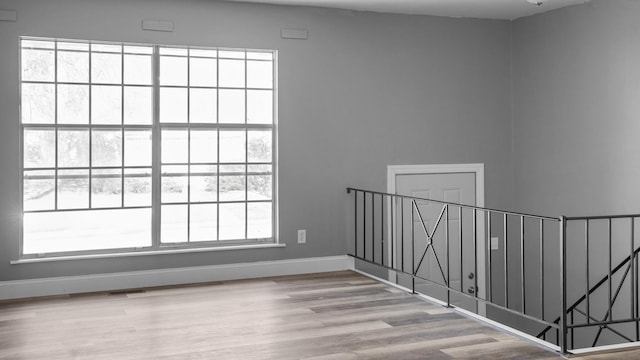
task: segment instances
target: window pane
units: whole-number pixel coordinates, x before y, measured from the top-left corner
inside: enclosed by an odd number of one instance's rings
[[[272,200],[272,175],[248,175],[248,192],[247,194],[248,200]]]
[[[190,158],[190,163],[213,163],[217,162],[217,130],[191,130],[190,145],[191,145]]]
[[[160,56],[160,85],[179,86],[187,86],[187,77],[188,69],[186,57],[172,57]]]
[[[62,82],[76,82],[87,83],[89,80],[89,54],[86,52],[73,52],[59,51],[57,54],[57,62],[58,76],[57,81]]]
[[[188,55],[187,49],[183,48],[162,47],[160,47],[159,50],[160,55],[167,55],[186,56]]]
[[[125,166],[152,166],[152,134],[151,130],[125,130],[124,148],[125,152]]]
[[[203,57],[215,58],[217,56],[217,52],[216,50],[202,49],[191,49],[190,48],[189,53],[190,56]]]
[[[47,210],[54,209],[55,195],[55,189],[54,171],[24,171],[23,193],[24,209],[25,211],[38,210]]]
[[[272,237],[272,202],[267,202],[265,203],[251,203],[247,204],[247,238],[252,239],[263,239]]]
[[[149,46],[129,46],[125,45],[124,48],[124,52],[126,53],[141,54],[149,54],[149,55],[153,54],[153,47]]]
[[[273,88],[273,63],[265,61],[247,61],[247,88],[265,88],[269,89]]]
[[[246,155],[245,152],[245,132],[242,130],[238,131],[230,130],[220,130],[220,147],[219,154],[220,162],[225,163],[241,163],[245,162]]]
[[[223,176],[219,176],[219,185],[220,201],[241,201],[245,200],[245,175],[225,175]]]
[[[58,129],[58,167],[89,167],[89,129]]]
[[[87,43],[73,42],[58,42],[57,47],[58,50],[71,50],[84,51],[88,52],[89,50],[89,44]]]
[[[55,85],[51,84],[34,84],[24,83],[22,86],[21,113],[22,121],[24,123],[30,123],[51,124],[55,122]]]
[[[188,167],[186,166],[162,166],[162,181],[161,179],[162,190],[161,199],[162,203],[180,203],[188,201]]]
[[[119,86],[92,86],[91,105],[92,103],[91,114],[91,122],[94,124],[121,124],[122,120],[122,88]]]
[[[238,87],[240,88],[245,87],[245,60],[235,60],[219,59],[219,87]]]
[[[217,208],[216,204],[200,204],[198,205],[190,205],[190,241],[211,241],[217,239]]]
[[[122,52],[122,45],[106,44],[95,43],[91,45],[91,50],[95,52],[107,52],[118,53]]]
[[[219,236],[220,240],[224,240],[245,239],[245,203],[232,203],[230,204],[219,204],[219,219],[220,223]]]
[[[245,59],[245,53],[244,51],[226,50],[220,50],[218,56],[221,58]]]
[[[75,209],[88,208],[89,204],[89,170],[60,170],[58,173],[58,209]]]
[[[153,89],[146,87],[124,87],[124,124],[152,124],[153,114]]]
[[[190,123],[216,123],[217,101],[217,94],[215,89],[190,89]]]
[[[152,57],[144,55],[124,55],[124,84],[147,85],[152,85]]]
[[[25,254],[49,253],[88,250],[145,247],[151,246],[151,209],[118,209],[112,210],[77,211],[36,213],[30,213],[24,214],[24,231],[23,242]]]
[[[271,162],[272,158],[272,130],[249,130],[248,133],[248,162]]]
[[[163,129],[161,142],[162,144],[162,150],[161,161],[164,163],[188,163],[188,135],[187,130],[181,129],[176,130],[172,129]]]
[[[51,82],[55,80],[55,69],[54,50],[37,50],[23,49],[21,57],[22,67],[22,81],[49,81]]]
[[[220,107],[219,120],[220,123],[245,123],[245,90],[237,90],[221,89],[219,92],[219,109]]]
[[[89,87],[86,85],[58,85],[58,123],[65,124],[88,124],[89,120]]]
[[[273,60],[273,53],[271,52],[247,52],[247,59],[262,60]]]
[[[187,88],[160,88],[160,122],[185,123],[187,122],[188,115]]]
[[[187,205],[163,205],[161,208],[161,243],[174,243],[187,242],[188,238],[187,221],[188,217],[187,213]]]
[[[217,64],[216,59],[190,58],[190,65],[189,69],[190,81],[190,86],[198,86],[215,87],[217,84]]]
[[[152,206],[152,181],[151,176],[152,172],[151,167],[147,169],[125,169],[124,178],[125,193],[124,194],[124,206]]]
[[[122,193],[122,171],[119,169],[94,169],[92,172],[92,190],[91,194],[92,198],[92,208],[121,207]]]
[[[23,145],[24,157],[24,168],[55,167],[55,131],[52,129],[24,129],[24,141]]]
[[[273,123],[273,92],[270,90],[247,90],[247,123],[260,124],[269,124]]]
[[[92,166],[122,166],[122,132],[119,130],[112,130],[96,129],[92,131]]]
[[[190,166],[190,202],[209,202],[217,200],[217,174],[215,165],[199,165],[195,166]]]
[[[91,53],[91,81],[94,83],[121,84],[122,80],[122,54],[117,54]]]

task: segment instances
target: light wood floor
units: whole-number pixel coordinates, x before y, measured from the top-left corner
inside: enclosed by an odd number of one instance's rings
[[[427,359],[557,359],[561,357],[529,343],[375,281],[352,272],[339,272],[179,287],[148,289],[141,291],[80,295],[14,302],[0,302],[0,359],[107,359],[111,360],[146,359],[168,360],[173,359]]]

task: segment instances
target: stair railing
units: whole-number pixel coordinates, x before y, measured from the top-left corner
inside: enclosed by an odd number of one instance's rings
[[[482,307],[509,314],[533,324],[538,328],[556,329],[557,336],[553,340],[544,333],[543,337],[553,349],[567,352],[566,332],[567,320],[563,317],[557,321],[547,321],[547,291],[551,290],[556,280],[547,275],[546,253],[559,250],[561,259],[565,258],[562,237],[563,219],[501,210],[411,196],[348,188],[346,192],[353,194],[352,211],[353,238],[348,247],[348,255],[362,263],[374,265],[396,274],[396,282],[403,280],[411,292],[438,298],[448,306],[464,306],[464,301],[475,303],[476,309]],[[527,291],[527,281],[539,278],[537,291]],[[471,287],[464,288],[464,271],[470,271]],[[496,241],[491,238],[498,238],[502,250],[491,250]],[[432,219],[424,219],[429,205],[437,208],[428,211],[433,215]],[[562,307],[549,311],[556,314],[567,308],[564,302]],[[483,280],[484,286],[479,287],[479,277]],[[486,273],[481,265],[486,264]],[[565,298],[561,288],[561,298]]]

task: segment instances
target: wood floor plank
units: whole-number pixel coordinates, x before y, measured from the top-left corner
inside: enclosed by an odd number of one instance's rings
[[[555,354],[461,316],[454,312],[350,271],[220,282],[189,286],[163,287],[4,302],[0,302],[0,360],[63,359],[120,360],[240,359],[245,360],[268,359],[288,360],[301,359],[325,360],[346,359],[403,359],[497,358],[517,353],[522,358],[561,358]]]

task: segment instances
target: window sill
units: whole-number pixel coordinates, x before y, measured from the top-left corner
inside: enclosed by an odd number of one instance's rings
[[[92,259],[113,258],[128,257],[162,255],[187,253],[210,252],[237,250],[239,250],[273,248],[283,248],[287,245],[276,243],[269,243],[267,244],[243,245],[198,248],[176,249],[149,251],[129,252],[120,253],[100,254],[77,255],[69,256],[48,257],[38,258],[30,258],[11,261],[10,264],[12,265],[47,262],[66,261]]]

